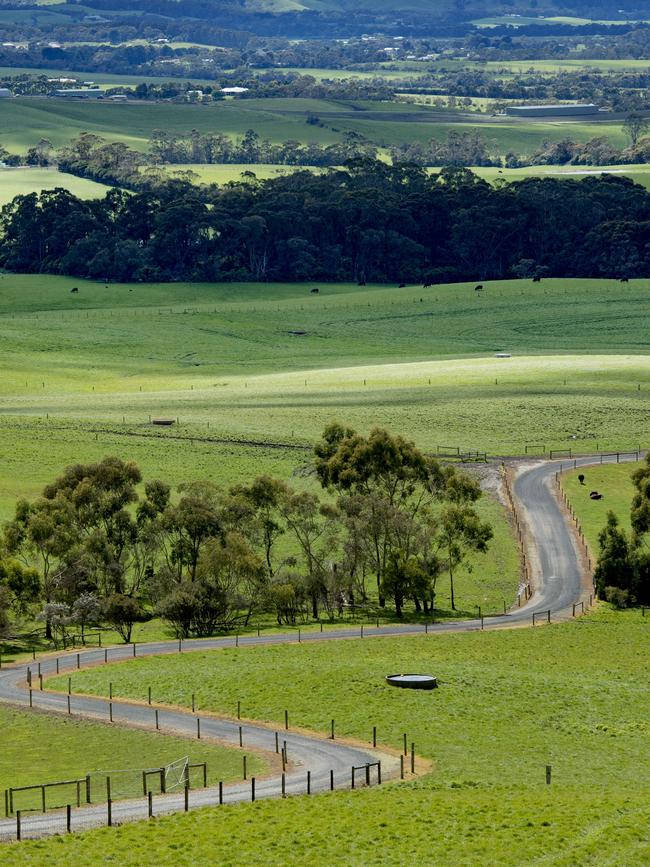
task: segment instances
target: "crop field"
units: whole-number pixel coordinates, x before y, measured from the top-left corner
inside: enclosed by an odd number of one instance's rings
[[[597,134],[605,136],[616,146],[623,146],[626,140],[619,123],[598,117],[594,122],[539,119],[487,118],[476,113],[443,114],[423,105],[406,105],[402,102],[360,102],[308,99],[260,99],[230,100],[202,105],[159,103],[111,103],[40,98],[22,98],[0,102],[0,123],[3,129],[3,144],[9,151],[24,152],[44,136],[60,147],[86,130],[144,151],[153,131],[162,128],[175,133],[185,133],[194,128],[203,133],[217,131],[235,138],[252,128],[262,137],[274,142],[292,140],[329,144],[340,140],[346,132],[360,133],[381,148],[410,141],[426,142],[433,138],[446,138],[449,131],[479,130],[499,154],[511,150],[523,153],[532,152],[546,141],[556,141],[569,136],[577,141],[585,141]],[[309,115],[318,115],[323,125],[306,124]]]
[[[47,168],[20,167],[22,168],[0,168],[0,207],[9,202],[17,195],[26,195],[34,192],[38,194],[44,190],[62,187],[68,190],[75,195],[85,199],[100,198],[108,191],[109,187],[99,183]]]
[[[325,733],[333,716],[340,736],[368,741],[376,724],[379,744],[398,749],[404,731],[418,754],[434,762],[432,772],[411,782],[361,791],[213,809],[136,826],[23,845],[2,851],[6,865],[25,863],[24,858],[47,858],[50,864],[99,863],[107,847],[122,864],[133,865],[146,858],[185,864],[204,858],[232,863],[257,862],[278,865],[302,859],[317,864],[481,863],[518,864],[533,862],[557,865],[644,864],[650,854],[648,833],[650,768],[646,746],[650,714],[648,677],[643,661],[648,625],[639,612],[613,612],[606,605],[576,622],[531,630],[310,644],[193,653],[137,660],[74,674],[74,688],[104,696],[112,679],[118,695],[141,697],[150,683],[165,701],[187,703],[187,692],[195,690],[207,707],[233,716],[239,700],[245,717],[280,722],[287,707],[293,724]],[[440,677],[441,689],[429,693],[394,690],[384,684],[383,676],[396,670],[429,671]],[[545,765],[552,766],[552,785],[545,785]],[[48,680],[48,686],[67,687],[67,681]],[[309,827],[309,835],[291,830]]]
[[[141,769],[164,767],[188,754],[191,763],[207,762],[208,784],[241,779],[242,759],[239,751],[203,739],[200,744],[177,736],[28,711],[2,706],[0,710],[0,725],[4,734],[0,754],[0,789],[82,778],[88,773],[92,774],[91,797],[93,802],[105,800],[104,777],[113,771],[133,771],[133,773],[111,773],[114,798],[142,797]],[[36,809],[40,803],[40,791],[16,794],[15,809]],[[269,766],[265,758],[258,754],[247,757],[247,763],[260,775],[269,771]],[[53,806],[68,803],[60,800],[66,792],[69,801],[73,789],[50,790],[48,804]]]

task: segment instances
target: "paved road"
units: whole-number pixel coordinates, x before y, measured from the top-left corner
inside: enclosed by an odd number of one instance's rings
[[[306,632],[301,635],[302,642],[423,633],[480,630],[532,624],[532,615],[555,620],[572,616],[574,604],[586,598],[576,539],[553,492],[555,476],[563,462],[546,460],[521,469],[513,485],[520,521],[527,526],[533,593],[529,601],[501,616],[426,626],[411,624]],[[334,771],[335,787],[350,787],[351,767],[381,760],[383,778],[394,777],[400,768],[397,757],[379,751],[283,730],[279,732],[280,747],[286,741],[289,764],[285,778],[287,794],[306,793],[308,771],[312,792],[330,788],[330,771]],[[128,659],[135,653],[131,645],[64,654],[41,661],[39,670],[45,676],[86,666]],[[296,642],[296,633],[182,641],[181,651],[226,648],[238,642],[239,647]],[[30,704],[25,685],[28,665],[22,665],[0,671],[0,701],[24,706]],[[154,708],[115,700],[112,705],[113,723],[155,728]],[[187,711],[159,709],[159,727],[193,737],[197,737],[197,716]],[[236,721],[202,717],[200,723],[201,737],[211,737],[239,746],[239,725]],[[243,749],[275,751],[275,731],[259,725],[243,724]],[[62,816],[36,814],[23,817],[23,836],[38,836],[62,831]],[[73,714],[109,720],[110,707],[107,699],[71,696],[70,709]],[[96,805],[73,811],[73,828],[106,825],[106,805]],[[33,690],[33,707],[60,713],[68,713],[67,695]],[[122,801],[113,805],[113,822],[146,817],[146,804],[142,802]],[[180,652],[176,640],[138,645],[135,652],[140,656]],[[156,797],[154,809],[156,814],[184,809],[182,793]],[[247,782],[224,787],[224,803],[251,799],[251,783]],[[256,783],[256,797],[280,796],[281,778],[278,774]],[[191,791],[190,807],[219,803],[218,788]],[[16,835],[15,819],[0,820],[0,838]],[[38,686],[38,663],[31,663],[34,686]],[[578,467],[595,462],[587,458],[577,460]]]

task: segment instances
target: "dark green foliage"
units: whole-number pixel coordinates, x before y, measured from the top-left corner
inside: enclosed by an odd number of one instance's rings
[[[91,278],[129,280],[318,280],[433,281],[443,272],[446,280],[507,277],[526,259],[535,273],[566,276],[638,276],[650,269],[650,194],[626,179],[612,176],[579,180],[532,179],[494,188],[463,168],[447,168],[434,178],[415,166],[391,166],[367,159],[350,163],[345,171],[333,170],[318,176],[305,172],[252,184],[236,184],[220,189],[173,181],[153,190],[132,195],[112,189],[102,201],[82,201],[62,189],[18,197],[3,209],[0,219],[0,265],[15,271],[68,273]]]

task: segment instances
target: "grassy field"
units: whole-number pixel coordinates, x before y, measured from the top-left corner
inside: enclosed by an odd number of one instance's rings
[[[13,199],[16,195],[26,195],[34,192],[38,194],[43,190],[63,187],[75,195],[85,199],[100,198],[108,191],[109,187],[99,183],[47,168],[20,167],[22,168],[0,168],[0,207]]]
[[[515,169],[499,169],[491,167],[478,167],[471,169],[479,176],[491,182],[501,179],[512,181],[520,180],[527,177],[548,177],[572,179],[579,179],[600,174],[607,173],[624,176],[650,190],[650,165],[629,164],[627,165],[599,166],[531,166]]]
[[[23,152],[44,136],[59,147],[86,130],[144,151],[153,130],[163,128],[176,133],[219,131],[236,139],[252,128],[262,137],[278,143],[288,140],[329,144],[340,140],[346,132],[360,133],[381,148],[410,141],[426,142],[433,138],[446,138],[449,131],[479,130],[497,152],[503,154],[509,150],[529,154],[546,141],[555,141],[568,137],[584,142],[595,135],[607,136],[616,146],[623,146],[625,138],[618,123],[604,121],[599,117],[597,121],[525,120],[502,117],[487,119],[475,113],[441,116],[439,112],[422,105],[406,105],[402,102],[358,102],[309,99],[258,99],[230,100],[204,105],[161,103],[113,103],[35,98],[22,98],[0,102],[0,119],[3,129],[2,144],[12,152]],[[318,115],[323,125],[306,124],[309,115]]]
[[[192,763],[207,762],[208,784],[241,779],[242,765],[241,751],[204,740],[200,743],[176,736],[33,712],[2,706],[0,710],[0,724],[3,736],[0,758],[0,789],[82,778],[91,773],[91,798],[93,802],[105,800],[105,777],[111,774],[113,798],[142,797],[142,769],[162,767],[187,755]],[[75,787],[65,787],[48,791],[47,807],[53,807],[76,802]],[[40,792],[16,793],[14,809],[27,810],[40,808]],[[270,769],[262,755],[250,755],[246,761],[261,775]],[[131,773],[109,773],[128,769]],[[199,777],[193,777],[193,782],[199,785]],[[82,788],[82,800],[86,792]]]
[[[303,170],[314,171],[321,171],[323,170],[312,166],[288,166],[273,164],[176,164],[163,167],[165,171],[172,176],[179,172],[193,172],[197,177],[196,182],[209,184],[213,183],[222,184],[241,181],[244,173],[253,172],[258,179],[269,179]]]
[[[543,442],[548,448],[570,443],[577,449],[626,448],[643,443],[650,376],[646,315],[648,281],[617,282],[596,280],[490,283],[479,297],[471,284],[418,288],[327,286],[314,298],[308,286],[263,284],[110,286],[54,277],[3,276],[0,308],[5,340],[0,352],[4,375],[0,391],[1,439],[10,444],[17,437],[69,437],[55,430],[77,424],[82,438],[127,436],[134,450],[154,440],[163,452],[191,439],[238,441],[246,449],[258,442],[308,446],[332,417],[342,418],[364,430],[371,422],[409,433],[420,446],[455,445],[503,454],[522,454],[525,444]],[[179,417],[179,425],[166,432],[146,427],[150,416]],[[513,359],[495,359],[495,351],[513,352]],[[12,464],[20,456],[11,448],[7,457]],[[80,287],[79,295],[69,295],[72,284]],[[196,448],[213,448],[209,441]]]
[[[598,553],[598,535],[605,525],[607,512],[611,510],[617,515],[622,526],[629,531],[631,503],[635,490],[631,480],[631,475],[641,464],[629,464],[607,465],[584,468],[566,473],[562,478],[562,485],[579,519],[594,559]],[[603,499],[597,501],[589,499],[589,493],[594,489],[603,494]],[[578,479],[578,474],[584,474],[586,482],[582,486]]]
[[[140,697],[149,683],[170,702],[183,701],[191,688],[213,709],[233,715],[238,699],[245,717],[280,722],[287,707],[293,724],[325,733],[333,716],[339,733],[368,741],[376,724],[380,744],[398,748],[404,731],[418,753],[434,762],[432,773],[401,786],[239,806],[229,811],[209,810],[188,816],[120,829],[108,836],[105,831],[3,849],[4,863],[10,865],[41,858],[51,864],[98,863],[108,844],[113,857],[130,866],[146,858],[183,864],[209,857],[227,864],[258,863],[368,864],[443,863],[466,864],[643,865],[649,858],[650,768],[646,747],[650,714],[647,672],[644,661],[648,625],[638,612],[615,613],[603,605],[599,611],[573,623],[521,631],[301,645],[206,652],[140,660],[75,674],[76,688],[104,695],[111,678],[122,693]],[[395,671],[429,671],[440,677],[441,689],[431,693],[410,693],[386,687],[383,677]],[[552,765],[552,786],[544,785],[545,765]]]

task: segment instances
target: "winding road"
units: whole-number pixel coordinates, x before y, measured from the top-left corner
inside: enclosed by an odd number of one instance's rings
[[[331,641],[351,638],[496,629],[533,624],[535,617],[544,622],[569,618],[576,613],[575,605],[589,601],[592,583],[584,568],[584,550],[554,490],[556,474],[563,464],[559,461],[543,461],[520,466],[513,485],[515,506],[525,542],[532,592],[530,599],[503,615],[430,625],[408,624],[302,633],[301,641]],[[371,784],[378,784],[375,762],[381,762],[382,781],[399,775],[399,757],[386,751],[283,729],[277,731],[280,747],[286,742],[287,766],[285,780],[286,795],[328,790],[334,780],[334,788],[350,788],[352,766],[363,767],[372,762]],[[147,656],[204,649],[278,644],[296,642],[296,633],[271,635],[189,640],[161,642],[96,649],[47,657],[39,662],[0,669],[0,702],[29,707],[30,699],[26,685],[27,671],[30,667],[34,684],[38,687],[37,672],[45,676],[82,667],[125,660],[134,656]],[[91,697],[32,690],[32,707],[51,712],[71,714],[108,721],[110,713],[114,723],[154,729],[156,709],[141,704]],[[204,715],[200,717],[188,711],[158,707],[159,728],[196,739],[199,725],[201,736],[239,747],[239,721]],[[28,814],[21,817],[22,838],[65,832],[65,813]],[[243,746],[248,749],[276,753],[276,731],[266,726],[242,722]],[[104,803],[77,808],[72,811],[72,830],[106,825],[108,808]],[[111,820],[115,823],[146,818],[148,806],[144,799],[113,802]],[[155,815],[184,810],[184,792],[154,797]],[[252,783],[248,781],[224,786],[222,794],[223,804],[252,799]],[[190,790],[190,808],[221,803],[218,787]],[[256,782],[255,797],[280,797],[282,777],[277,773]],[[0,819],[0,839],[16,839],[16,818]],[[595,463],[593,457],[577,459],[577,467]],[[365,782],[365,771],[359,775]]]

